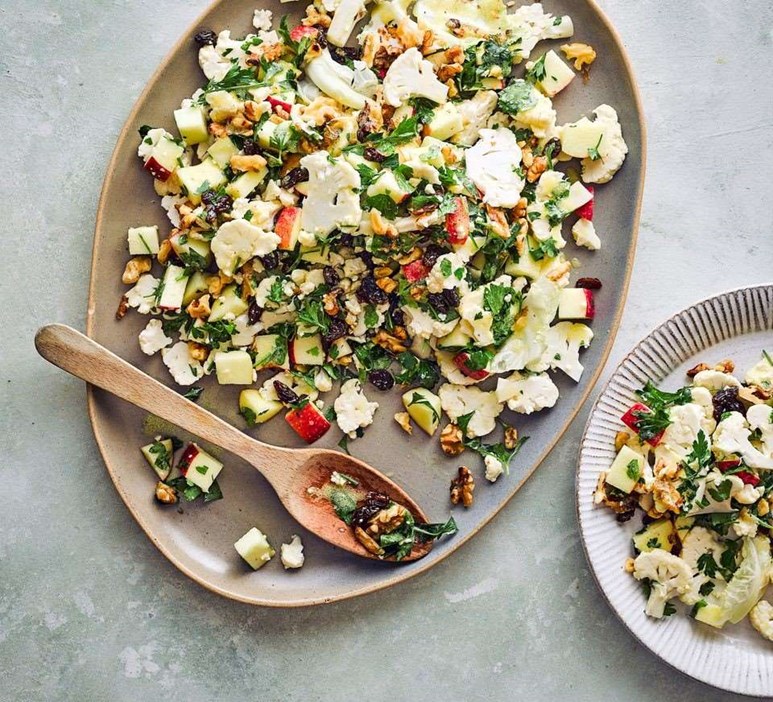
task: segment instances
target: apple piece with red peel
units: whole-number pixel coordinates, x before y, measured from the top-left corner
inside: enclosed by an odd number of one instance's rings
[[[301,228],[301,216],[302,210],[298,207],[284,207],[279,213],[276,220],[275,228],[275,232],[280,238],[279,249],[291,251],[296,246]]]
[[[565,288],[561,290],[559,299],[558,318],[562,320],[590,320],[594,318],[595,310],[593,290],[583,288]]]
[[[217,477],[223,468],[223,464],[194,443],[190,443],[185,449],[178,463],[178,467],[182,475],[191,483],[195,484],[204,492],[208,492]]]
[[[747,471],[739,471],[736,475],[742,480],[744,484],[752,485],[753,487],[757,487],[761,481],[759,477]]]
[[[588,202],[577,209],[575,211],[579,218],[588,220],[593,222],[595,197],[595,189],[593,185],[584,185],[585,189],[589,191],[594,197]]]
[[[469,210],[466,198],[458,196],[453,199],[454,205],[454,210],[446,214],[445,219],[445,225],[448,236],[448,239],[451,244],[458,245],[464,244],[470,234],[471,226],[469,214]]]
[[[285,112],[289,113],[292,107],[290,103],[279,99],[272,96],[267,96],[266,101],[270,103],[274,111],[276,112],[278,108],[282,108]]]
[[[741,465],[742,462],[740,458],[736,458],[732,459],[728,459],[716,462],[716,467],[723,473],[728,470],[735,468]]]
[[[325,361],[325,354],[321,336],[317,334],[312,336],[296,337],[291,340],[288,345],[289,359],[292,367],[299,365],[323,365]]]
[[[470,354],[466,351],[462,351],[454,356],[453,361],[459,370],[466,376],[476,380],[482,380],[488,377],[490,374],[486,369],[471,369],[467,364],[470,358]]]
[[[413,283],[423,280],[428,276],[430,269],[421,259],[419,259],[403,266],[402,269],[403,274],[407,281]]]
[[[642,403],[635,403],[627,412],[622,415],[621,420],[628,427],[638,434],[639,433],[638,424],[640,420],[636,415],[639,413],[650,413],[653,411]],[[662,431],[647,441],[650,445],[655,446],[659,444],[665,431]]]
[[[330,429],[331,425],[322,413],[312,402],[309,402],[302,407],[290,410],[285,417],[286,421],[290,426],[305,442],[310,444],[316,441],[320,438]]]
[[[300,42],[305,37],[315,38],[319,34],[319,30],[314,27],[299,25],[291,30],[289,35],[291,40],[295,42]]]
[[[162,181],[166,181],[176,169],[179,164],[178,160],[182,155],[184,151],[183,147],[168,138],[164,137],[154,146],[144,164],[144,168],[155,178]]]

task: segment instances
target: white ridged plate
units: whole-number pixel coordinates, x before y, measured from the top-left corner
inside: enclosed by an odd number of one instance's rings
[[[577,508],[582,539],[594,577],[613,610],[638,640],[671,666],[703,682],[725,690],[752,696],[773,696],[773,644],[761,638],[746,621],[719,631],[690,619],[680,604],[678,614],[659,622],[644,615],[645,598],[639,583],[622,569],[625,561],[631,554],[631,534],[641,527],[641,512],[625,524],[618,524],[611,510],[593,505],[592,496],[600,472],[608,469],[614,456],[614,435],[623,427],[620,417],[636,400],[634,393],[649,379],[668,390],[674,390],[686,384],[685,371],[700,361],[712,364],[727,358],[733,359],[740,374],[759,360],[762,348],[773,348],[773,285],[763,285],[724,293],[699,303],[677,314],[643,339],[621,363],[601,393],[591,413],[582,442],[577,479]]]

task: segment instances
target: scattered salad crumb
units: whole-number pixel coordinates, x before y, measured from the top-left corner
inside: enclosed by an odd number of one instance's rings
[[[637,393],[640,400],[620,418],[629,430],[621,430],[616,437],[616,456],[607,472],[600,475],[593,502],[611,508],[622,523],[631,519],[639,508],[644,514],[644,527],[633,536],[634,557],[626,562],[625,569],[644,585],[647,598],[646,613],[656,619],[676,614],[674,599],[686,604],[694,619],[717,628],[749,618],[753,627],[764,637],[773,641],[773,606],[763,598],[771,577],[771,553],[773,473],[773,358],[764,350],[760,361],[746,372],[743,382],[734,375],[735,365],[729,359],[713,367],[702,363],[687,371],[692,383],[674,392],[662,391],[649,382]]]
[[[293,535],[290,542],[286,544],[282,544],[280,550],[280,560],[285,569],[299,569],[304,565],[305,559],[303,551],[303,545],[298,535]]]

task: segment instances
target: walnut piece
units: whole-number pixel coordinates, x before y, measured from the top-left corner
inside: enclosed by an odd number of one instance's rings
[[[475,487],[474,479],[471,473],[467,467],[461,466],[458,470],[458,476],[451,481],[450,495],[451,503],[455,505],[462,503],[465,508],[469,508],[473,502],[473,494]]]
[[[152,266],[152,261],[150,256],[135,256],[128,261],[122,275],[122,282],[125,284],[135,284],[143,273],[150,271]]]
[[[591,65],[595,60],[597,56],[596,52],[590,45],[578,42],[567,44],[560,46],[562,51],[569,60],[573,60],[575,69],[579,71],[586,67]]]
[[[178,499],[176,490],[172,486],[160,481],[156,484],[155,491],[155,497],[158,502],[165,504],[175,504]]]
[[[206,294],[201,297],[193,300],[186,309],[189,316],[195,319],[204,319],[208,318],[211,312],[210,303],[210,294]]]
[[[518,440],[518,432],[516,428],[512,426],[507,426],[504,431],[504,435],[503,444],[507,450],[512,451],[517,446]]]
[[[406,412],[399,412],[394,415],[394,419],[403,430],[410,435],[412,435],[412,426],[410,422],[410,415]]]
[[[236,154],[231,157],[230,164],[232,170],[240,172],[255,171],[261,171],[266,165],[266,159],[257,154],[249,155]]]
[[[614,443],[616,453],[619,452],[627,443],[631,436],[629,432],[623,430],[616,433]]]
[[[461,454],[465,449],[461,430],[459,426],[451,422],[442,429],[440,436],[440,441],[441,447],[444,453],[451,456],[455,456]]]
[[[358,526],[354,528],[354,534],[357,539],[369,552],[379,556],[383,554],[383,550],[377,542],[360,527]]]
[[[120,300],[118,307],[115,314],[116,319],[119,320],[123,318],[126,314],[129,308],[127,295],[123,295]]]
[[[206,360],[209,354],[209,349],[208,347],[193,341],[187,341],[188,351],[191,359],[198,361],[202,361]]]
[[[686,372],[686,375],[691,378],[695,377],[699,373],[705,370],[709,370],[709,366],[704,363],[699,363],[693,367]]]
[[[394,336],[382,329],[376,335],[373,339],[373,342],[377,345],[393,353],[400,353],[404,352],[408,349],[395,334]],[[393,331],[397,332],[397,328]]]

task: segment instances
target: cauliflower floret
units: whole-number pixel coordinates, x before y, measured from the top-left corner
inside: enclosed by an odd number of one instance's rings
[[[400,107],[409,97],[423,97],[441,104],[447,102],[448,87],[439,81],[435,75],[432,64],[423,58],[421,53],[416,47],[412,47],[399,56],[390,66],[383,80],[383,91],[385,102],[395,107]]]
[[[347,67],[334,61],[326,47],[319,55],[309,61],[306,67],[306,75],[322,92],[346,106],[356,110],[360,110],[365,106],[366,101],[364,96],[352,88],[354,77],[353,71]]]
[[[454,135],[450,140],[455,143],[466,146],[471,146],[478,140],[481,129],[485,127],[487,121],[497,107],[498,97],[496,91],[479,91],[473,98],[461,102],[457,104],[464,126],[463,130]]]
[[[151,319],[143,330],[139,333],[139,344],[142,351],[148,355],[152,355],[173,343],[173,339],[167,337],[164,332],[162,322],[157,319]]]
[[[192,358],[189,353],[188,345],[184,341],[180,341],[170,348],[164,348],[161,352],[164,363],[177,384],[183,386],[188,386],[193,384],[199,380],[204,376],[204,369],[200,362]]]
[[[372,425],[374,415],[379,406],[377,402],[369,402],[362,392],[358,379],[351,379],[342,384],[340,396],[334,401],[334,408],[336,412],[336,420],[340,429],[352,439],[357,438],[357,430]]]
[[[133,288],[126,293],[127,302],[129,306],[136,309],[141,314],[150,314],[156,303],[156,291],[160,281],[150,274],[143,274]]]
[[[704,415],[707,419],[713,418],[713,401],[711,392],[707,389],[703,387],[694,387],[696,386],[690,388],[692,402],[702,408]]]
[[[579,360],[579,354],[580,348],[588,348],[593,338],[593,332],[587,325],[568,322],[560,322],[546,331],[546,349],[538,363],[529,364],[529,369],[538,372],[550,368],[558,368],[575,381],[579,382],[584,369]]]
[[[324,369],[319,369],[314,377],[314,384],[319,392],[329,392],[332,388],[332,379]]]
[[[253,15],[253,27],[259,30],[266,31],[271,30],[272,26],[272,18],[273,14],[270,10],[260,9],[255,9]]]
[[[202,71],[206,77],[210,80],[218,82],[222,80],[231,68],[231,62],[228,58],[224,58],[213,45],[205,45],[199,49],[198,57],[198,61]]]
[[[608,183],[622,166],[628,151],[627,145],[623,138],[621,129],[616,111],[608,105],[603,104],[594,110],[596,117],[595,122],[603,124],[604,130],[601,140],[596,148],[598,158],[592,159],[588,156],[582,160],[582,181],[589,183]]]
[[[327,38],[329,42],[336,46],[343,47],[347,42],[356,23],[361,19],[365,12],[365,2],[362,0],[341,0],[336,8],[327,33]]]
[[[466,152],[466,172],[475,185],[483,192],[483,201],[495,207],[514,208],[518,201],[525,182],[517,173],[521,163],[522,152],[512,131],[506,128],[493,129],[480,129],[480,140]]]
[[[573,236],[575,243],[590,250],[599,250],[601,247],[601,242],[596,232],[593,222],[583,218],[579,218],[572,227],[571,232]]]
[[[559,396],[559,390],[548,375],[544,373],[535,375],[524,376],[519,373],[515,373],[508,378],[499,378],[497,383],[496,392],[497,399],[501,402],[506,402],[510,410],[524,414],[530,414],[537,411],[554,406]]]
[[[680,600],[689,605],[693,605],[701,599],[700,588],[710,579],[698,565],[698,560],[705,554],[711,554],[716,563],[720,563],[721,556],[724,550],[724,546],[719,540],[716,533],[699,526],[694,526],[682,540],[682,547],[679,556],[692,570],[691,584],[689,589],[680,596]],[[717,578],[722,579],[721,574],[717,573]]]
[[[746,464],[752,468],[773,470],[773,458],[765,455],[753,446],[750,441],[750,431],[743,415],[738,412],[732,412],[719,423],[713,436],[714,449],[723,455],[730,456],[735,454],[740,455]]]
[[[648,552],[644,552],[635,558],[633,576],[638,580],[646,579],[650,581],[651,590],[645,611],[647,615],[656,618],[663,618],[666,602],[671,599],[685,594],[691,589],[692,573],[690,566],[680,558],[662,549],[655,549]]]
[[[406,306],[401,307],[407,317],[406,322],[407,328],[411,335],[425,339],[432,337],[442,337],[448,334],[453,330],[457,323],[456,319],[444,322],[433,318],[429,313],[424,311],[417,307]]]
[[[474,385],[481,381],[477,380],[463,374],[456,364],[453,362],[454,354],[436,348],[435,354],[435,358],[439,365],[442,376],[454,385],[461,385],[465,386]]]
[[[713,393],[725,388],[732,387],[740,388],[741,384],[733,375],[719,371],[709,369],[697,373],[693,379],[693,385],[696,387],[702,387],[707,389]]]
[[[691,403],[673,406],[668,411],[670,423],[664,431],[661,443],[668,446],[678,454],[683,457],[689,454],[700,432],[702,431],[710,445],[710,437],[716,425],[712,417],[707,417],[701,405]]]
[[[476,387],[467,387],[446,383],[439,388],[439,395],[442,408],[453,422],[457,422],[460,417],[472,413],[467,426],[467,434],[470,438],[484,436],[493,431],[496,425],[496,419],[503,410],[503,404],[499,403],[494,392],[485,392]]]
[[[767,405],[761,404],[757,405],[752,405],[747,411],[746,417],[751,429],[760,433],[760,448],[761,452],[769,457],[773,458],[773,408]]]
[[[237,198],[234,202],[231,213],[232,219],[245,219],[250,212],[249,223],[256,227],[266,230],[273,230],[275,217],[281,208],[280,202],[268,202],[260,199],[250,200],[246,198]]]
[[[469,289],[465,278],[466,274],[466,263],[458,253],[452,252],[439,257],[428,275],[426,283],[429,293],[440,293],[446,289],[454,289],[459,288],[463,294]]]
[[[555,39],[572,37],[574,30],[571,18],[567,16],[556,18],[551,14],[545,13],[541,3],[523,4],[507,17],[507,24],[510,29],[509,34],[520,41],[516,46],[518,60],[526,59],[539,41],[545,39]]]
[[[280,550],[280,560],[285,569],[297,569],[303,566],[305,559],[303,551],[303,545],[298,535],[293,535],[290,542],[286,544],[282,544]]]
[[[758,523],[748,511],[743,511],[732,525],[733,532],[740,538],[745,537],[756,537],[759,525]]]
[[[506,467],[499,459],[491,455],[486,455],[484,458],[485,472],[485,478],[492,483],[496,481],[502,474],[506,472]]]
[[[762,359],[746,372],[745,381],[748,385],[755,386],[767,391],[773,391],[773,365],[767,356]]]
[[[358,190],[361,186],[361,180],[357,171],[345,160],[332,158],[326,151],[319,151],[302,158],[300,164],[309,171],[308,193],[302,207],[302,228],[319,236],[325,237],[336,228],[355,228],[360,222],[362,214]]]
[[[766,640],[773,641],[773,606],[767,600],[760,600],[752,609],[749,614],[749,620],[752,625]]]
[[[233,275],[239,267],[256,256],[264,256],[275,250],[280,242],[280,236],[271,231],[265,231],[248,221],[241,219],[228,222],[221,225],[211,243],[211,250],[215,257],[218,267],[227,275]]]

